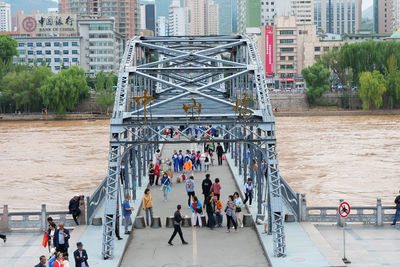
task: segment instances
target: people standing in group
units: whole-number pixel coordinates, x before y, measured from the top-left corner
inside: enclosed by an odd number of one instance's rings
[[[161,189],[163,192],[164,197],[164,201],[167,201],[168,199],[168,193],[170,190],[171,179],[169,177],[167,173],[168,172],[164,172],[161,181]]]
[[[74,220],[76,224],[76,225],[80,225],[79,224],[77,219],[80,214],[81,214],[81,210],[79,209],[80,201],[80,196],[79,194],[75,194],[73,198],[70,200],[69,205],[69,213],[72,214]]]
[[[222,207],[223,206],[221,201],[214,195],[213,198],[212,206],[214,213],[214,217],[215,227],[222,227],[223,220]],[[217,215],[220,219],[220,222],[218,223]]]
[[[196,171],[199,170],[201,171],[202,169],[201,156],[201,152],[199,151],[198,150],[195,156],[195,169]]]
[[[178,154],[176,150],[174,150],[174,154],[172,156],[172,160],[174,168],[174,172],[178,172],[179,170],[179,158]]]
[[[181,222],[184,217],[181,213],[181,205],[177,205],[177,209],[174,214],[174,231],[168,242],[168,244],[172,246],[173,245],[172,242],[177,233],[178,233],[181,239],[182,243],[183,244],[185,245],[189,243],[185,241],[183,237],[183,234],[181,228]]]
[[[36,265],[33,267],[46,267],[47,258],[43,255],[39,257],[39,261],[41,261]]]
[[[209,169],[210,163],[210,156],[208,150],[205,150],[204,153],[204,170],[206,173]]]
[[[152,187],[154,183],[155,173],[154,175],[155,169],[155,165],[151,159],[149,162],[148,168],[149,180],[150,187],[151,185]]]
[[[130,234],[129,227],[130,221],[131,223],[131,218],[132,212],[134,209],[135,208],[131,207],[129,202],[131,198],[129,194],[125,194],[125,199],[122,204],[122,214],[124,218],[125,234]]]
[[[244,186],[244,190],[245,196],[244,204],[246,204],[249,199],[249,205],[252,205],[252,201],[254,185],[251,178],[249,178]]]
[[[396,223],[400,213],[400,195],[399,195],[395,198],[394,202],[396,205],[396,211],[394,219],[392,225],[396,225]],[[399,192],[400,194],[400,189]]]
[[[57,229],[56,230],[54,234],[54,243],[57,252],[61,252],[64,255],[68,255],[68,251],[69,245],[70,234],[68,229],[64,228],[64,223],[62,222],[59,223],[59,228]]]
[[[184,159],[184,155],[182,154],[182,150],[179,150],[178,158],[179,170],[181,172],[183,171]]]
[[[216,178],[214,183],[212,185],[210,189],[210,193],[212,192],[218,199],[219,201],[220,197],[221,187],[219,178]]]
[[[145,188],[145,193],[143,197],[143,208],[146,214],[146,221],[148,227],[151,223],[150,218],[152,221],[153,217],[153,206],[152,197],[150,193],[150,189],[148,187],[146,190]]]
[[[156,165],[160,165],[161,163],[161,154],[160,149],[157,149],[155,153],[155,163]]]
[[[56,259],[54,263],[54,267],[61,267],[65,266],[63,264],[63,253],[59,252],[57,252],[56,257]]]
[[[87,264],[88,257],[87,253],[85,249],[83,249],[83,245],[82,242],[77,242],[77,248],[74,252],[74,256],[76,267],[89,267],[88,262]]]
[[[237,232],[237,227],[235,213],[236,206],[232,195],[229,195],[225,210],[227,219],[227,231],[225,232],[230,232],[231,225],[232,223],[235,229],[235,232]]]
[[[155,164],[154,172],[155,180],[155,185],[158,185],[158,183],[161,171],[159,164]]]
[[[47,232],[48,240],[48,245],[49,253],[51,248],[55,247],[54,240],[55,232],[57,228],[56,224],[52,221],[49,226],[49,228]]]
[[[184,168],[184,172],[186,177],[189,177],[192,171],[192,169],[193,165],[191,160],[190,160],[189,156],[186,156],[185,159]]]
[[[196,162],[196,154],[194,150],[193,149],[190,155],[190,159],[192,162],[192,170],[196,169],[195,168]]]
[[[204,196],[204,201],[206,201],[206,199],[210,194],[212,183],[212,182],[210,178],[210,174],[206,174],[205,177],[205,178],[202,182],[202,193]]]
[[[199,227],[202,227],[201,215],[202,211],[202,207],[201,203],[198,199],[196,195],[192,196],[192,202],[190,206],[190,207],[192,211],[192,224],[194,228],[196,225],[196,221],[198,221]]]
[[[205,199],[204,204],[206,211],[208,219],[207,224],[207,228],[208,226],[211,230],[215,227],[216,223],[214,219],[215,206],[213,198],[213,194],[211,193],[210,195],[209,193]]]
[[[235,192],[234,195],[234,201],[236,206],[235,213],[235,218],[236,216],[238,226],[243,227],[243,223],[241,213],[242,209],[244,204],[238,192]]]
[[[185,187],[187,192],[188,198],[188,206],[190,207],[191,200],[192,198],[195,194],[195,184],[194,177],[192,176],[190,176],[189,179],[187,179],[185,183]]]
[[[220,143],[217,143],[216,151],[217,153],[218,160],[218,164],[219,166],[223,164],[222,163],[223,159],[222,161],[224,151],[223,148]]]

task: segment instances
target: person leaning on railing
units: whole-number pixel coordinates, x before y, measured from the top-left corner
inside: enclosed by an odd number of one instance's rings
[[[398,195],[395,199],[395,201],[394,201],[396,205],[396,211],[393,223],[391,224],[394,225],[395,225],[399,216],[400,212],[400,195]],[[400,194],[400,189],[399,192]]]

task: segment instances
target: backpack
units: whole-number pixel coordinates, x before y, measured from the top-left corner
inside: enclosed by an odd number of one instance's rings
[[[192,188],[193,184],[189,179],[187,183],[188,187],[188,188]]]
[[[206,156],[204,162],[207,163],[209,162],[209,158],[207,157]]]

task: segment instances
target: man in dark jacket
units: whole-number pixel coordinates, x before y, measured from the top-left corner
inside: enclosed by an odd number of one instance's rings
[[[175,211],[174,216],[174,231],[169,241],[168,240],[168,244],[172,246],[172,241],[176,235],[178,233],[181,239],[183,245],[187,244],[189,243],[184,240],[181,228],[181,222],[184,217],[181,213],[181,205],[177,205],[177,211]]]
[[[202,193],[204,196],[204,201],[206,201],[206,199],[208,196],[210,192],[210,189],[212,185],[212,182],[210,178],[210,174],[206,174],[206,178],[202,181]]]
[[[78,267],[89,267],[88,263],[87,262],[88,258],[86,250],[83,249],[83,245],[82,242],[78,242],[77,245],[77,250],[74,251],[75,266]]]
[[[46,256],[43,255],[39,257],[40,262],[36,265],[34,266],[36,267],[46,267],[46,260],[47,262]]]
[[[69,230],[64,228],[64,224],[62,221],[59,225],[59,229],[56,229],[54,235],[54,244],[56,248],[56,251],[59,252],[63,253],[63,255],[68,255],[69,242],[68,244],[68,242],[70,238],[70,235]]]
[[[69,205],[69,213],[72,214],[74,220],[77,225],[79,225],[78,220],[77,222],[77,217],[81,214],[81,210],[79,208],[79,204],[80,196],[79,194],[75,194],[73,198],[70,200]]]
[[[223,148],[220,143],[217,143],[216,152],[217,150],[218,161],[218,165],[222,165],[222,161],[223,153],[224,153]]]
[[[215,207],[213,199],[213,193],[210,193],[205,199],[204,206],[205,204],[208,220],[207,226],[208,226],[212,231],[216,223],[214,221],[214,215]]]
[[[400,212],[400,195],[398,195],[395,199],[395,201],[394,201],[396,205],[396,211],[393,223],[391,224],[394,225],[395,225],[399,216]],[[400,194],[400,189],[399,192]]]

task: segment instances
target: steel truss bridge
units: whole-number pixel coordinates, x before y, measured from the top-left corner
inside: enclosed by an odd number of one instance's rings
[[[136,198],[136,186],[141,186],[147,170],[147,164],[160,144],[171,143],[201,143],[213,141],[227,143],[230,154],[243,177],[254,177],[256,190],[255,200],[259,214],[262,210],[262,203],[268,197],[270,226],[273,236],[274,255],[278,257],[286,255],[285,235],[283,220],[283,200],[289,201],[287,192],[282,192],[284,180],[280,177],[275,132],[275,122],[271,107],[265,74],[256,45],[252,39],[246,36],[234,35],[230,36],[185,37],[136,37],[129,40],[120,66],[115,102],[111,121],[109,161],[106,185],[106,196],[103,226],[103,236],[102,253],[105,260],[113,256],[117,207],[120,203],[120,189]],[[122,185],[119,177],[122,162],[124,162],[125,181]],[[178,131],[179,137],[165,134],[171,127]],[[259,169],[247,168],[249,162],[258,162]],[[213,127],[219,130],[219,136],[210,135],[209,130]],[[183,105],[189,107],[184,110]]]

